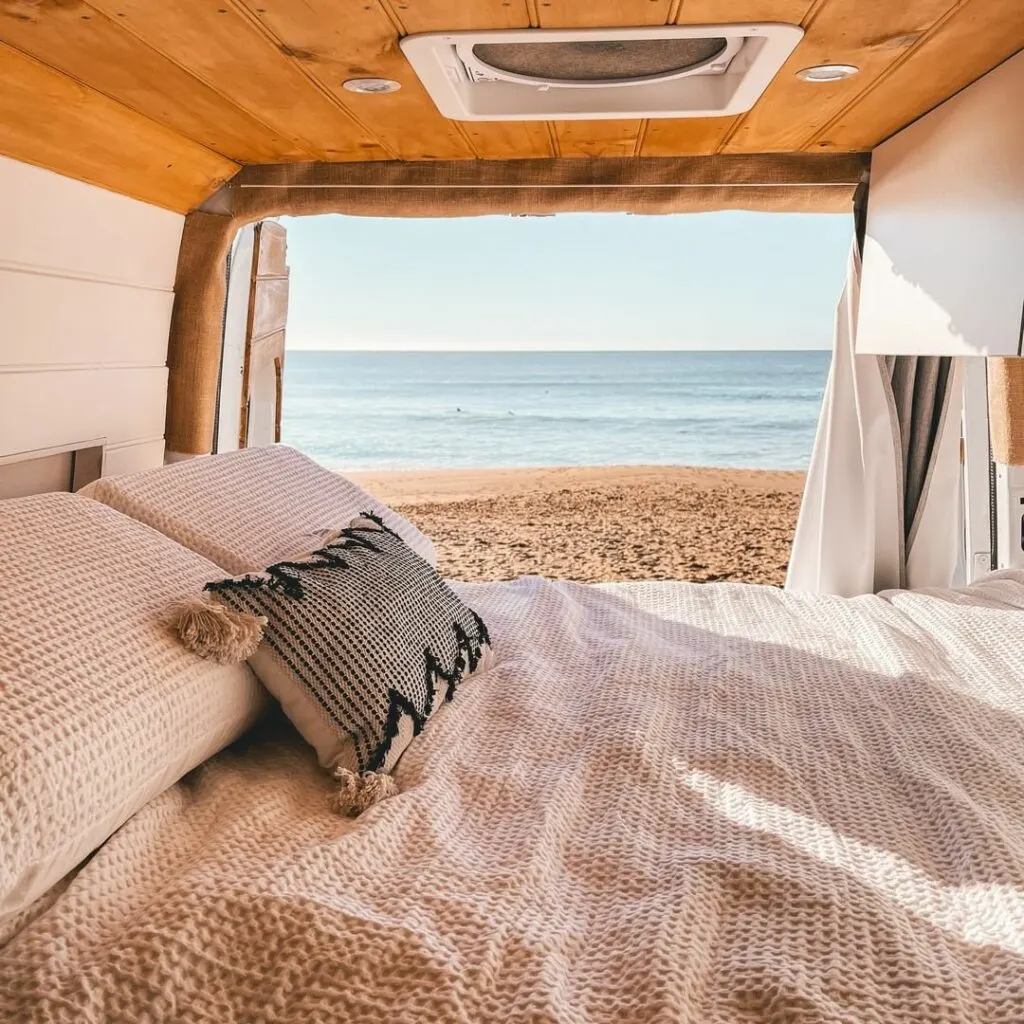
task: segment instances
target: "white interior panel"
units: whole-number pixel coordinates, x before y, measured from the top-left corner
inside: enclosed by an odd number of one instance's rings
[[[167,370],[162,368],[96,369],[0,373],[0,437],[9,454],[59,446],[85,438],[104,437],[110,446],[136,441],[152,441],[163,437],[165,416]]]
[[[170,290],[142,289],[92,281],[0,269],[0,305],[4,320],[4,342],[0,349],[0,367],[33,367],[86,363],[92,365],[131,364],[161,366],[165,363],[173,294]]]
[[[163,463],[164,443],[162,437],[151,440],[131,441],[106,447],[104,467],[104,476],[112,476],[133,473],[144,469],[148,469]]]
[[[0,157],[0,307],[4,315],[0,338],[0,457],[103,437],[107,443],[106,473],[145,468],[162,463],[167,372],[166,356],[175,271],[184,217],[53,173]]]
[[[0,156],[0,262],[21,264],[65,273],[162,289],[173,287],[184,216],[66,177]]]
[[[858,333],[858,352],[878,354],[982,355],[1019,356],[1024,318],[1024,55],[1020,53],[873,151]]]

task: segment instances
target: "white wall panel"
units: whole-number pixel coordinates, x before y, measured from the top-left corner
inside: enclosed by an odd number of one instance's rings
[[[873,150],[856,351],[873,354],[1018,356],[1024,336],[1024,53],[1020,53]]]
[[[173,293],[169,290],[142,289],[78,279],[0,269],[0,308],[3,312],[4,341],[0,348],[0,368],[22,366],[140,364],[159,367],[165,365]]]
[[[102,437],[107,440],[106,473],[122,473],[162,463],[167,372],[166,354],[177,257],[184,217],[56,174],[0,157],[0,457]]]
[[[152,288],[172,288],[184,216],[0,156],[0,264],[12,263]]]
[[[104,437],[110,445],[137,439],[150,439],[163,437],[166,402],[167,368],[91,369],[8,373],[0,374],[0,432],[6,455]]]
[[[162,438],[129,442],[107,447],[105,455],[104,476],[113,476],[131,473],[163,464],[164,450],[164,442]]]

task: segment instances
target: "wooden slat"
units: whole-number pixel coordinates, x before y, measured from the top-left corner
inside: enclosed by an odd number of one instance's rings
[[[594,157],[630,157],[634,155],[643,121],[639,120],[571,120],[552,122],[560,155],[571,157],[581,156]]]
[[[818,131],[849,103],[885,74],[957,0],[828,0],[811,19],[803,41],[752,110],[746,115],[724,147],[724,152],[792,152],[804,148]],[[798,69],[822,63],[849,63],[861,68],[859,75],[834,83],[807,83],[796,77]]]
[[[713,118],[651,118],[643,139],[641,153],[645,156],[708,155],[719,151],[739,124],[741,117]],[[683,25],[724,24],[761,21],[802,24],[813,5],[813,0],[683,0],[674,23]]]
[[[227,0],[220,2],[181,0],[89,0],[97,8],[189,72],[286,137],[309,157],[328,160],[381,159],[390,155],[373,134],[357,123],[301,71],[291,56],[281,51]]]
[[[1024,47],[1024,11],[1019,0],[968,0],[916,47],[907,60],[895,67],[869,91],[822,129],[812,142],[811,148],[840,151],[871,148],[985,73],[998,63]]]
[[[599,27],[636,27],[667,24],[672,9],[671,0],[587,0],[583,3],[578,0],[536,0],[541,28]]]
[[[0,42],[0,153],[182,213],[198,205],[238,169],[236,164],[173,131],[72,80],[15,49]]]
[[[574,0],[538,0],[537,7],[541,28],[640,26],[665,25],[671,11],[671,0],[587,0],[586,4]],[[645,122],[641,118],[592,121],[553,121],[553,129],[559,153],[563,156],[626,157],[634,155]]]
[[[540,121],[505,122],[497,121],[468,121],[460,123],[476,154],[483,159],[521,159],[550,157],[556,154],[546,122]]]
[[[729,24],[751,22],[772,22],[798,25],[803,24],[814,11],[829,0],[683,0],[674,23],[684,25],[713,24]]]
[[[531,27],[531,16],[526,0],[459,0],[458,4],[450,0],[391,0],[390,6],[407,35],[429,32],[519,28]],[[556,156],[547,125],[543,121],[503,122],[466,121],[459,124],[475,153],[483,159],[520,159]],[[436,111],[428,97],[426,102]]]
[[[586,4],[577,0],[537,0],[537,11],[540,16],[542,29],[607,29],[620,27],[637,28],[647,25],[665,25],[672,11],[672,0],[587,0]]]
[[[37,4],[29,0],[8,0],[0,6],[0,38],[54,68],[231,159],[246,162],[268,162],[301,158],[301,150],[279,133],[273,131],[129,33],[114,20],[87,5]]]
[[[739,119],[733,116],[713,118],[650,118],[641,148],[641,156],[709,155],[718,152]]]
[[[376,3],[363,3],[340,6],[336,0],[307,0],[300,4],[290,0],[238,0],[311,75],[363,124],[372,125],[373,132],[397,158],[412,160],[470,158],[475,154],[455,123],[441,116],[398,47],[397,29]],[[361,96],[344,90],[342,83],[352,77],[378,77],[397,80],[403,88],[391,94]]]
[[[522,28],[531,26],[527,0],[381,0],[383,6],[391,10],[408,35],[417,33]]]

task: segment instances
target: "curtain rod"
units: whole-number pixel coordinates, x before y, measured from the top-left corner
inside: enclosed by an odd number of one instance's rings
[[[834,187],[852,188],[859,185],[858,181],[807,182],[740,182],[718,183],[630,183],[556,184],[552,183],[536,184],[478,184],[449,184],[445,183],[417,184],[384,183],[376,184],[363,183],[315,184],[288,183],[278,184],[229,184],[228,188],[255,189],[363,189],[386,190],[390,189],[413,190],[456,190],[563,189],[673,189],[696,188],[811,188]]]

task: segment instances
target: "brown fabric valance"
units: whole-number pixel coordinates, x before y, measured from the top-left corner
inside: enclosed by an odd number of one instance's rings
[[[248,166],[186,219],[177,273],[168,360],[167,449],[173,453],[206,454],[212,449],[224,295],[224,260],[233,236],[243,225],[269,217],[335,213],[366,216],[451,217],[501,214],[524,215],[575,212],[624,212],[649,215],[734,209],[769,212],[849,212],[856,187],[868,163],[864,154],[767,154],[666,158],[419,162],[316,163]]]

